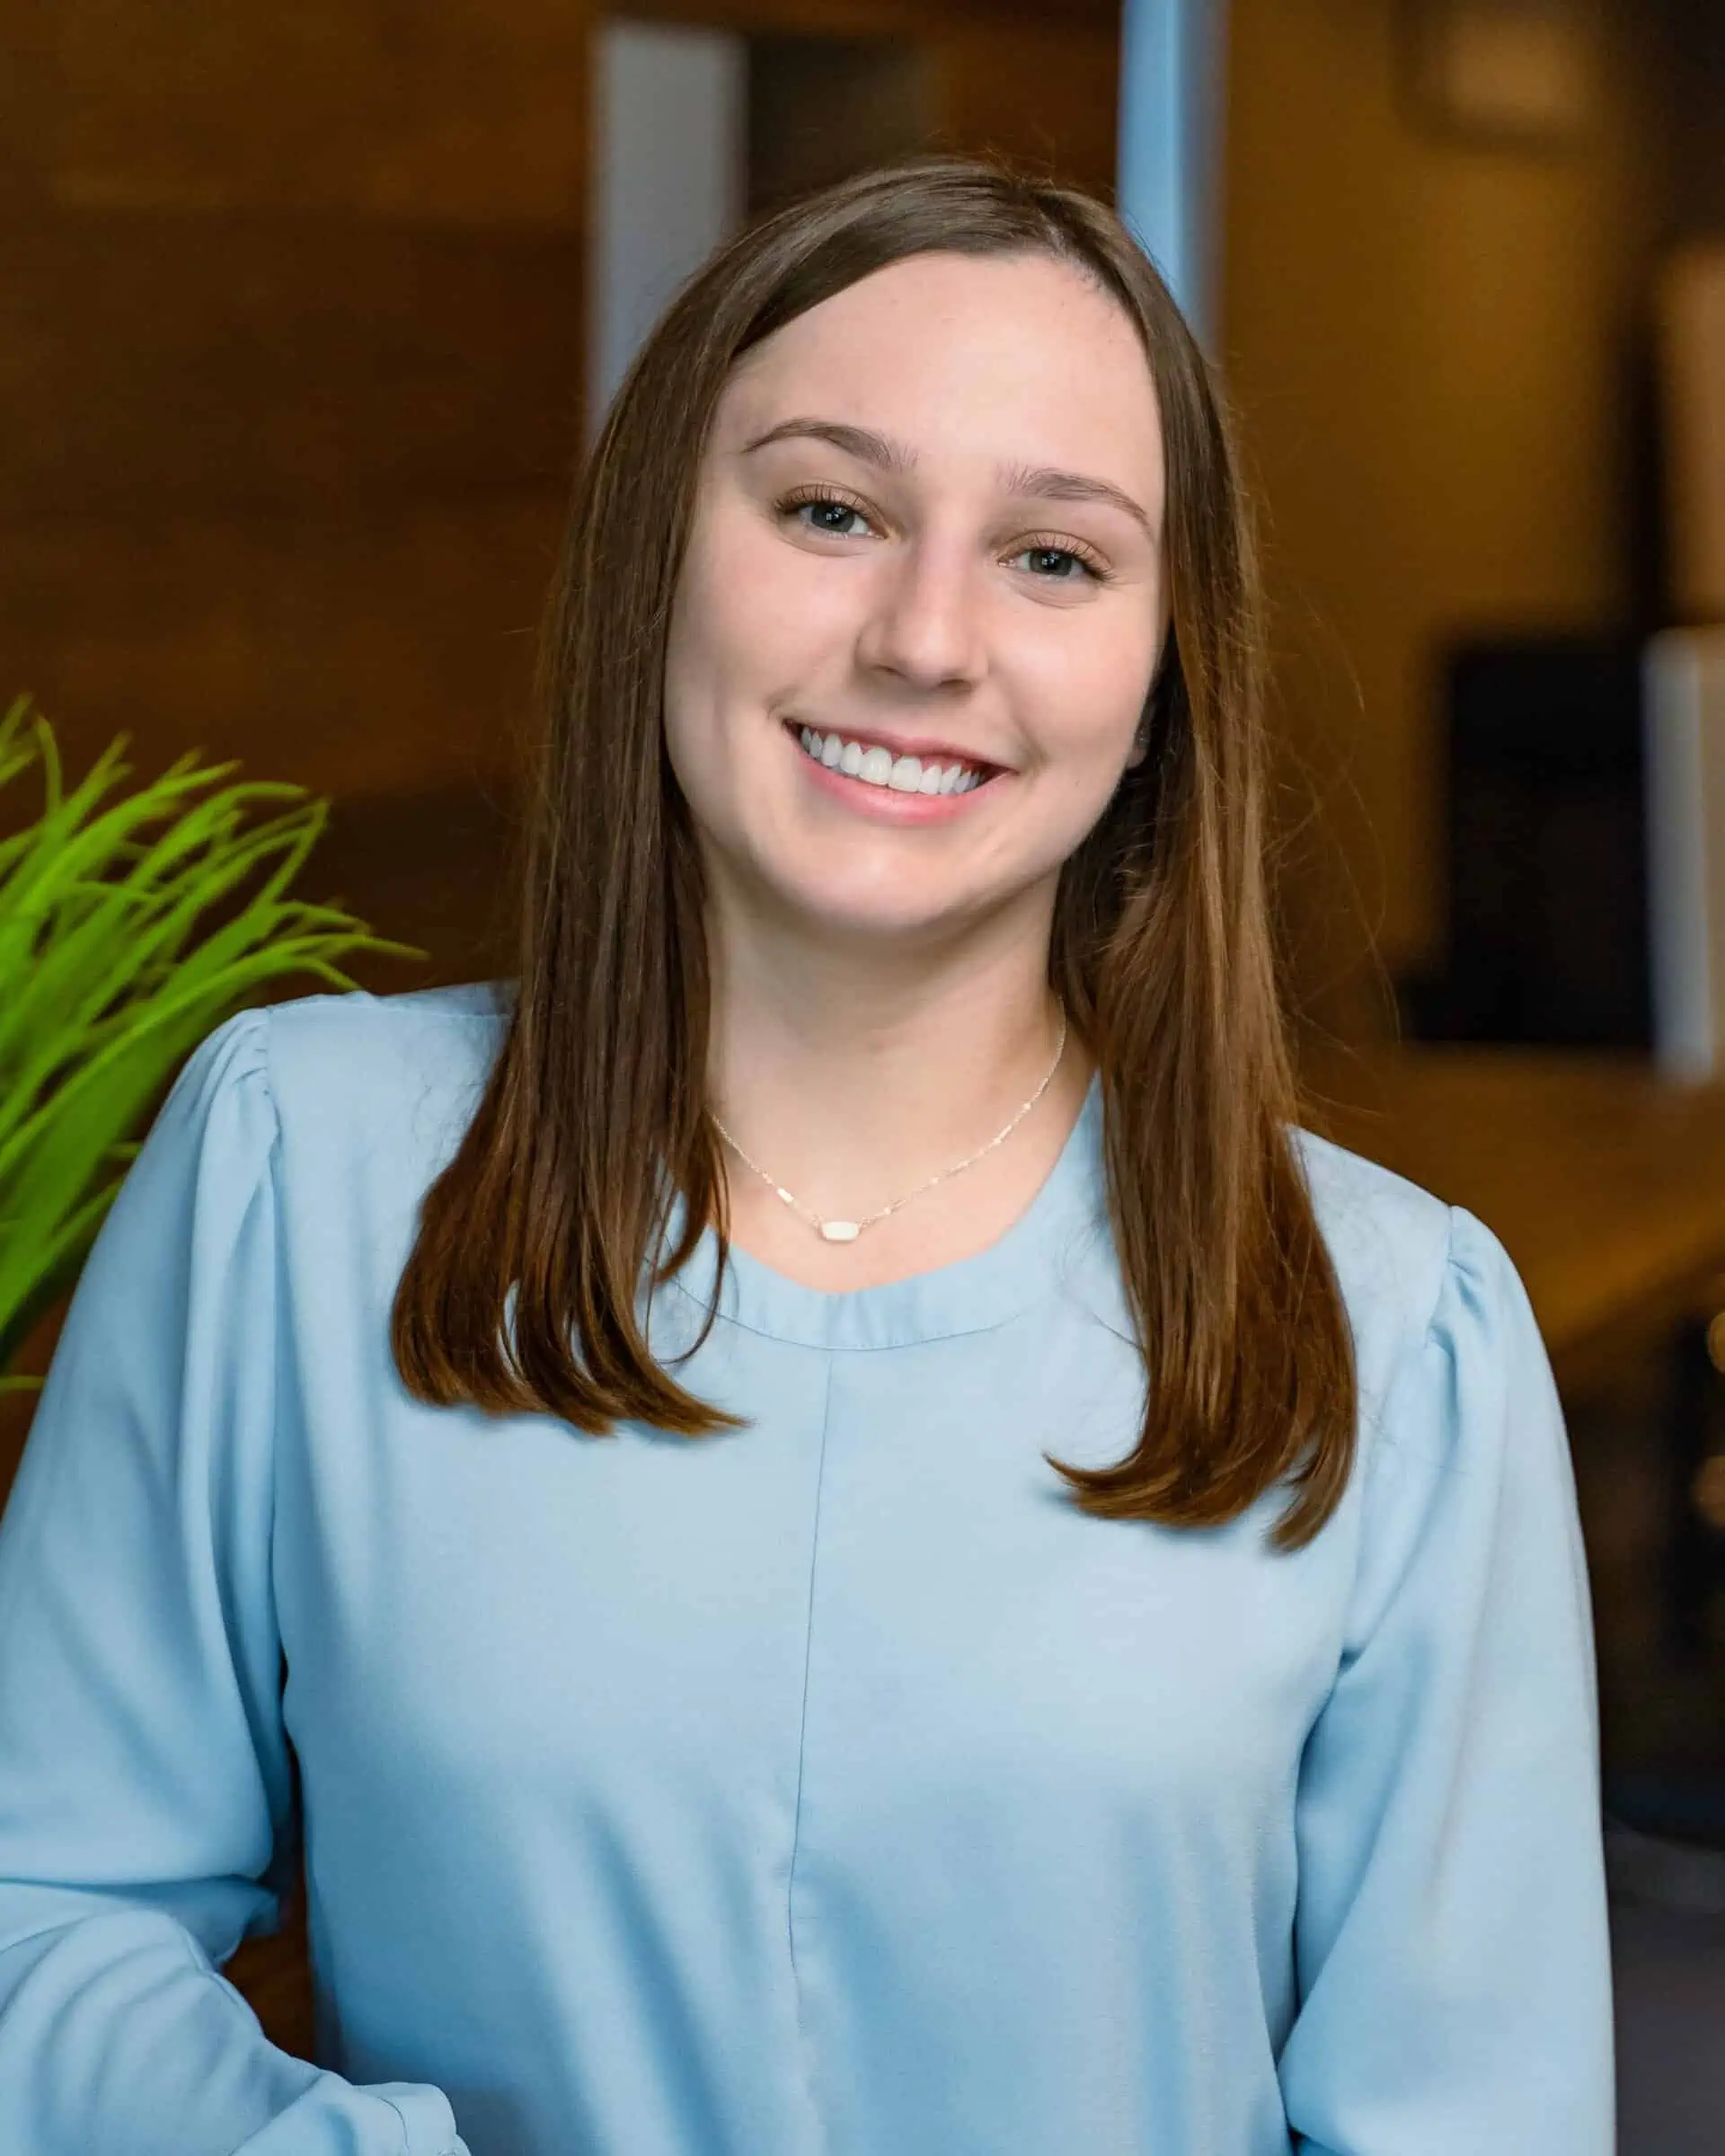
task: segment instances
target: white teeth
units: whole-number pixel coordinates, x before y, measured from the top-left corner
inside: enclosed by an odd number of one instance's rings
[[[969,791],[982,782],[980,773],[960,764],[942,765],[907,755],[895,759],[890,751],[879,745],[866,747],[834,733],[827,736],[805,725],[799,729],[799,738],[805,752],[824,766],[889,790],[933,795]]]

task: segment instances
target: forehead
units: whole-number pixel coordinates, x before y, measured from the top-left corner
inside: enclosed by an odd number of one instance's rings
[[[1043,254],[980,258],[926,253],[876,271],[806,312],[746,354],[727,384],[715,416],[714,446],[721,451],[793,413],[840,420],[899,438],[917,453],[919,466],[969,457],[1071,466],[1154,491],[1162,478],[1161,437],[1150,366],[1134,324],[1119,303],[1075,266]]]

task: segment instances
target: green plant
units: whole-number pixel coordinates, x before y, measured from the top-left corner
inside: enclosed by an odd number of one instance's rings
[[[135,1131],[188,1050],[263,984],[295,974],[351,988],[338,961],[358,951],[414,958],[424,954],[373,938],[364,923],[336,906],[315,906],[286,895],[327,820],[328,804],[292,783],[227,781],[234,764],[208,765],[188,754],[152,782],[112,799],[130,773],[117,738],[69,791],[51,727],[20,696],[0,720],[0,793],[33,770],[42,776],[40,815],[0,842],[0,1390],[33,1386],[40,1381],[5,1374],[33,1325],[74,1280],[136,1149]],[[258,822],[257,810],[291,802]]]

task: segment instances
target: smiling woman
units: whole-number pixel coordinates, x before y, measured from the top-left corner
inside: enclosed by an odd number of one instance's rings
[[[792,206],[731,242],[678,295],[625,378],[578,490],[543,648],[544,750],[516,983],[398,998],[323,997],[243,1015],[196,1051],[122,1192],[72,1309],[0,1540],[0,2148],[111,2156],[1282,2156],[1301,2150],[1608,2156],[1611,2037],[1587,1587],[1561,1417],[1521,1284],[1481,1224],[1297,1127],[1264,881],[1260,607],[1250,529],[1220,392],[1154,270],[1102,203],[986,165],[937,158],[868,174]],[[319,2061],[275,2049],[217,1973],[243,1934],[270,1926],[304,1827]]]
[[[551,1408],[585,1428],[626,1414],[690,1433],[725,1426],[642,1350],[631,1291],[672,1195],[687,1202],[666,1272],[681,1271],[703,1227],[808,1286],[841,1291],[883,1285],[986,1251],[1041,1187],[1093,1081],[1108,1102],[1109,1191],[1129,1299],[1166,1348],[1152,1365],[1138,1453],[1075,1487],[1103,1515],[1222,1519],[1296,1468],[1286,1540],[1315,1532],[1345,1484],[1356,1422],[1347,1323],[1287,1131],[1293,1112],[1264,889],[1258,595],[1248,519],[1211,375],[1154,270],[1106,210],[1081,196],[938,160],[847,183],[743,234],[685,287],[619,390],[577,501],[546,647],[547,752],[519,999],[480,1113],[431,1197],[396,1307],[395,1345],[407,1382],[433,1400]],[[969,1151],[1039,1076],[1064,1012],[1073,1038],[1044,1116],[934,1206],[903,1209],[841,1256],[809,1240],[782,1188],[854,1216]],[[708,1102],[754,1151],[774,1153],[773,1181],[730,1174]],[[962,794],[921,795],[924,757],[987,773]],[[598,1280],[615,1313],[567,1349]],[[545,1117],[568,1122],[546,1178]],[[564,978],[549,951],[589,954]],[[498,1299],[518,1278],[511,1330]]]

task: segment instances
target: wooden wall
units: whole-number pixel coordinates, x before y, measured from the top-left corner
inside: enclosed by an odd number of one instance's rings
[[[513,770],[535,625],[580,433],[590,10],[581,0],[453,0],[407,13],[381,0],[308,0],[292,10],[164,9],[134,0],[0,0],[0,692],[33,691],[78,759],[125,727],[146,769],[194,746],[350,800],[498,786]],[[1114,10],[1084,0],[1062,7],[818,1],[692,4],[642,12],[769,31],[916,37],[928,50],[933,127],[944,139],[1039,156],[1105,185],[1114,161]]]
[[[1597,122],[1575,146],[1519,150],[1438,137],[1399,94],[1396,0],[1233,0],[1225,181],[1226,252],[1222,343],[1269,516],[1269,559],[1278,612],[1280,714],[1298,812],[1315,811],[1286,882],[1302,996],[1323,1023],[1349,1035],[1385,1030],[1393,1017],[1368,955],[1374,939],[1387,968],[1414,970],[1438,956],[1446,928],[1438,845],[1444,808],[1437,663],[1442,643],[1455,633],[1616,624],[1629,616],[1645,573],[1637,379],[1650,255],[1667,210],[1666,143],[1674,76],[1661,22],[1640,0],[1609,0],[1604,10],[1607,56]]]
[[[526,637],[555,525],[580,369],[586,25],[565,6],[456,0],[410,19],[375,0],[316,0],[291,11],[157,10],[133,0],[6,1],[0,39],[30,42],[33,93],[13,98],[0,181],[0,644],[5,680],[31,690],[80,749],[127,726],[146,765],[195,745],[345,795],[487,775],[523,680]]]

